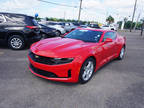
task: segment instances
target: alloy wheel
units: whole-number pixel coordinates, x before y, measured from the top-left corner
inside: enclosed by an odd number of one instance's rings
[[[12,47],[16,49],[22,48],[21,47],[23,43],[21,39],[17,38],[12,38],[10,42]]]
[[[90,79],[93,73],[94,67],[94,65],[92,61],[90,61],[87,63],[88,64],[84,66],[84,71],[82,77],[84,81],[86,81]]]

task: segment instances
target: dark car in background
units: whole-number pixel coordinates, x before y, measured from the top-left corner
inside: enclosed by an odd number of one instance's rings
[[[74,25],[78,27],[80,27],[82,24],[78,22],[73,22]]]
[[[46,39],[45,38],[57,37],[60,36],[60,35],[55,28],[52,28],[42,24],[39,24],[40,30],[40,36],[41,34],[42,38]]]
[[[89,24],[91,25],[87,25],[92,28],[101,29],[99,25],[97,24]]]
[[[8,46],[12,49],[17,50],[22,49],[27,45],[30,43],[37,41],[39,41],[41,38],[40,34],[40,30],[37,22],[34,18],[34,17],[21,14],[7,13],[0,13],[0,40],[2,40],[6,42],[7,42]]]

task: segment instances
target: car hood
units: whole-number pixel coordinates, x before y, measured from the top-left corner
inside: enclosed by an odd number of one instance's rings
[[[34,53],[41,56],[52,57],[63,57],[61,58],[70,57],[74,57],[78,55],[88,48],[91,48],[89,47],[93,44],[92,43],[82,42],[84,41],[73,39],[66,38],[62,38],[58,37],[60,38],[54,38],[42,40],[33,45],[32,45],[31,49],[33,53]]]

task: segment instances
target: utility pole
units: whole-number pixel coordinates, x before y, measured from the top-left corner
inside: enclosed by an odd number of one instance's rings
[[[130,29],[130,33],[132,31],[132,27],[134,19],[136,8],[137,4],[137,0],[135,0],[134,10],[133,13],[131,25]]]
[[[79,12],[78,19],[78,23],[80,21],[81,11],[82,7],[81,9],[82,5],[82,0],[80,0]]]
[[[65,10],[64,13],[64,19],[65,21],[66,14]]]
[[[139,13],[136,23],[134,27],[134,31],[136,28],[138,23],[141,13]]]

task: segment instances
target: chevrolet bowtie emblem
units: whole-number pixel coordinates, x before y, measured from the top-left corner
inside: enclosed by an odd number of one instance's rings
[[[35,55],[35,58],[39,58],[39,56]]]

